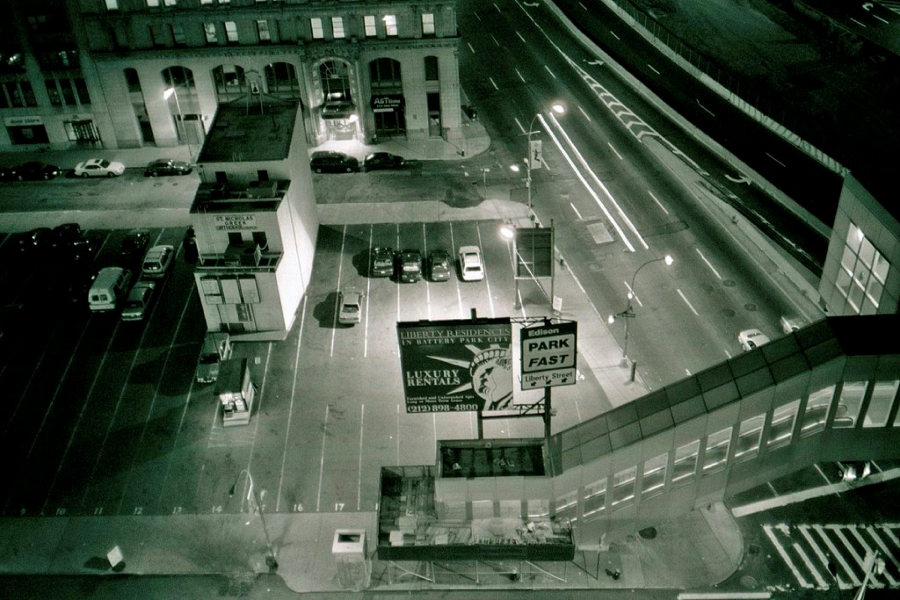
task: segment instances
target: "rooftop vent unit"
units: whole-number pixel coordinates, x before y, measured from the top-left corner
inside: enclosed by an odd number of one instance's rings
[[[238,244],[232,244],[228,246],[225,252],[224,259],[225,265],[231,267],[254,267],[259,266],[262,255],[262,251],[259,245],[253,241],[245,241]]]

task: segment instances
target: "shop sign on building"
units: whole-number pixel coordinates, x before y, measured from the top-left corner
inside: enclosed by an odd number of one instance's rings
[[[371,104],[373,111],[377,113],[382,112],[393,112],[402,109],[404,102],[403,94],[385,94],[383,95],[373,95],[372,97]]]
[[[215,229],[218,231],[232,231],[257,230],[255,219],[255,215],[249,214],[237,214],[235,215],[219,215],[215,217]]]

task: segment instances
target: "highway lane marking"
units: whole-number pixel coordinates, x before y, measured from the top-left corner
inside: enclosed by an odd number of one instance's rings
[[[688,306],[695,316],[699,316],[699,314],[694,308],[680,289],[677,289],[677,292],[682,299],[685,303]]]
[[[491,34],[491,38],[494,42],[497,47],[501,47],[500,43],[498,41],[493,34]]]
[[[556,79],[556,77],[555,75],[546,64],[544,67],[551,76],[555,79]]]
[[[515,71],[518,76],[523,83],[526,83],[526,80],[518,69],[517,67],[515,70]]]
[[[488,77],[489,80],[495,89],[495,90],[499,91],[500,89],[491,77]]]
[[[696,250],[699,255],[703,261],[719,280],[722,280],[722,277],[705,256],[702,252],[698,246]]]
[[[580,105],[577,107],[580,113],[586,118],[588,122],[592,122],[592,120],[589,115],[583,109]]]
[[[575,213],[579,221],[583,220],[583,219],[580,213],[575,206],[574,203],[570,202],[570,206]]]
[[[784,549],[777,539],[772,531],[772,526],[768,525],[764,525],[763,528],[764,532],[783,560],[793,573],[796,579],[802,587],[809,588],[814,587],[806,581]]]
[[[568,163],[585,188],[595,201],[610,221],[622,240],[630,251],[634,253],[635,249],[631,243],[621,226],[587,181],[582,173],[576,166],[572,158],[563,146],[557,136],[548,127],[548,133],[561,152]],[[594,174],[594,179],[598,182],[600,187],[611,200],[612,196],[604,184]],[[539,115],[539,119],[546,125],[542,115]],[[573,147],[573,151],[580,156],[577,149]],[[580,161],[585,164],[584,158],[580,157]],[[587,171],[593,173],[588,167]],[[553,119],[555,123],[559,124]]]
[[[621,41],[621,39],[614,31],[610,30],[609,31],[609,32],[616,40]]]
[[[699,99],[695,99],[698,106],[708,113],[712,116],[715,117],[716,115],[709,109],[702,104]]]
[[[622,283],[624,283],[627,290],[633,300],[641,307],[643,307],[643,305],[639,298],[634,291],[629,283],[626,281]]]
[[[653,191],[648,190],[648,193],[651,197],[656,203],[663,212],[668,216],[669,212],[665,207],[656,197],[652,192]]]
[[[515,32],[522,42],[527,44],[526,40],[525,39],[518,31]]]
[[[280,505],[282,494],[287,453],[288,442],[290,435],[294,410],[294,401],[296,397],[300,353],[304,328],[308,296],[304,295],[302,302],[301,315],[295,359],[292,374],[292,381],[289,408],[282,456],[280,473],[276,504],[276,512],[280,512]]]
[[[767,151],[765,154],[772,160],[779,164],[780,166],[785,167],[786,165],[782,162],[777,159],[769,153]]]
[[[498,5],[495,3],[493,3],[493,5],[496,10],[499,14],[502,14],[502,12]]]
[[[647,66],[658,75],[662,74],[654,67],[648,63],[647,62]]]
[[[779,496],[779,494],[775,488],[772,484],[770,480],[767,484],[771,491],[774,496]]]
[[[322,443],[320,455],[320,471],[318,481],[318,486],[316,504],[316,512],[319,512],[320,508],[324,470],[325,445],[327,438],[328,421],[330,410],[330,404],[326,404],[325,419],[324,418],[322,437]]]
[[[474,49],[471,44],[472,43],[467,42],[467,46],[468,46],[472,54],[474,54],[476,53]]]
[[[611,143],[612,142],[607,142],[607,143],[609,147],[615,154],[619,159],[619,160],[623,160],[622,156],[620,155]]]
[[[360,407],[361,411],[360,424],[359,447],[358,451],[359,453],[358,468],[357,501],[357,511],[361,511],[361,487],[362,471],[363,451],[364,429],[364,402]]]

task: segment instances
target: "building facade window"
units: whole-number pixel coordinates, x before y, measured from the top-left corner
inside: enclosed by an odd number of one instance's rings
[[[312,36],[313,39],[324,39],[324,31],[323,22],[321,18],[310,18],[310,24]]]
[[[890,267],[889,263],[864,234],[860,228],[851,222],[846,239],[836,283],[838,290],[845,300],[845,306],[835,311],[841,314],[876,314]]]
[[[607,478],[603,478],[585,487],[583,517],[587,520],[588,516],[595,518],[605,510],[606,502]]]
[[[732,431],[733,427],[729,427],[708,436],[706,449],[704,457],[703,474],[706,475],[724,469],[726,465],[727,461]]]
[[[149,27],[152,44],[154,48],[166,48],[169,44],[169,27],[165,24],[151,24]]]
[[[345,33],[343,19],[342,17],[332,17],[331,20],[333,37],[336,39],[340,39],[345,38]]]
[[[377,37],[376,20],[374,16],[364,16],[365,37]]]
[[[642,498],[648,498],[659,494],[663,492],[665,483],[668,454],[666,453],[658,456],[644,463],[642,483]]]
[[[266,65],[264,73],[267,85],[268,94],[272,95],[276,95],[283,98],[299,98],[300,92],[299,80],[296,73],[294,66],[289,63],[281,62]]]
[[[258,20],[256,21],[258,37],[261,42],[266,42],[271,41],[271,37],[269,29],[269,24],[267,20]]]
[[[611,502],[611,507],[620,508],[630,503],[635,498],[635,490],[637,466],[632,466],[616,473],[613,478],[613,484]]]
[[[754,458],[758,455],[761,442],[761,438],[765,419],[765,414],[761,414],[745,420],[740,424],[734,457],[735,461],[748,460]]]
[[[185,35],[183,26],[179,23],[171,24],[171,32],[175,47],[176,46],[187,46],[187,40]]]
[[[216,27],[215,23],[204,23],[204,29],[205,37],[207,44],[215,44],[218,42],[217,35]]]
[[[833,424],[833,428],[852,428],[856,427],[859,415],[868,386],[868,381],[860,381],[858,382],[844,382],[841,392],[836,413]]]
[[[438,57],[434,56],[426,56],[424,59],[425,81],[439,81],[439,76]]]
[[[239,42],[238,33],[236,22],[232,21],[224,21],[224,26],[226,37],[226,41],[229,43],[234,44]]]
[[[767,438],[767,448],[771,450],[777,448],[790,444],[793,436],[793,431],[797,413],[799,408],[800,400],[798,399],[786,404],[775,408],[772,413],[772,419]]]
[[[900,380],[895,380],[891,381],[886,381],[876,382],[873,387],[872,394],[863,423],[863,427],[882,427],[886,426],[891,408],[897,395],[898,386],[900,386]]]
[[[387,15],[383,17],[383,21],[385,26],[385,34],[389,37],[393,37],[398,36],[397,20],[395,15]]]
[[[10,81],[2,83],[2,90],[5,97],[5,102],[8,107],[37,107],[37,102],[30,83],[24,79],[20,81]]]
[[[801,437],[805,437],[811,435],[824,431],[828,413],[832,403],[836,386],[833,384],[810,394],[804,412],[801,427]]]
[[[425,13],[421,15],[422,25],[422,32],[423,36],[435,36],[435,31],[434,14],[430,13]]]
[[[559,519],[566,519],[570,521],[575,521],[577,518],[577,494],[575,490],[562,496],[556,498],[555,505],[555,516]]]

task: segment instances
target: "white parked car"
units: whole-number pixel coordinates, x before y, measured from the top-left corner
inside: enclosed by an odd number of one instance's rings
[[[354,288],[350,288],[339,292],[339,314],[338,319],[341,324],[348,324],[350,325],[361,322],[363,296],[362,292]]]
[[[738,338],[742,348],[745,351],[750,351],[755,349],[760,346],[769,342],[769,338],[758,329],[749,329],[740,332]]]
[[[459,248],[459,263],[460,277],[465,281],[478,281],[484,279],[484,265],[480,248],[476,246],[463,246]]]
[[[166,273],[171,265],[175,253],[173,245],[159,245],[151,248],[147,252],[142,263],[142,273],[144,277],[151,278],[156,278],[163,277]]]
[[[76,165],[74,171],[75,176],[80,177],[90,177],[94,176],[101,177],[108,177],[121,176],[125,170],[123,163],[96,158],[94,159],[89,159]]]

